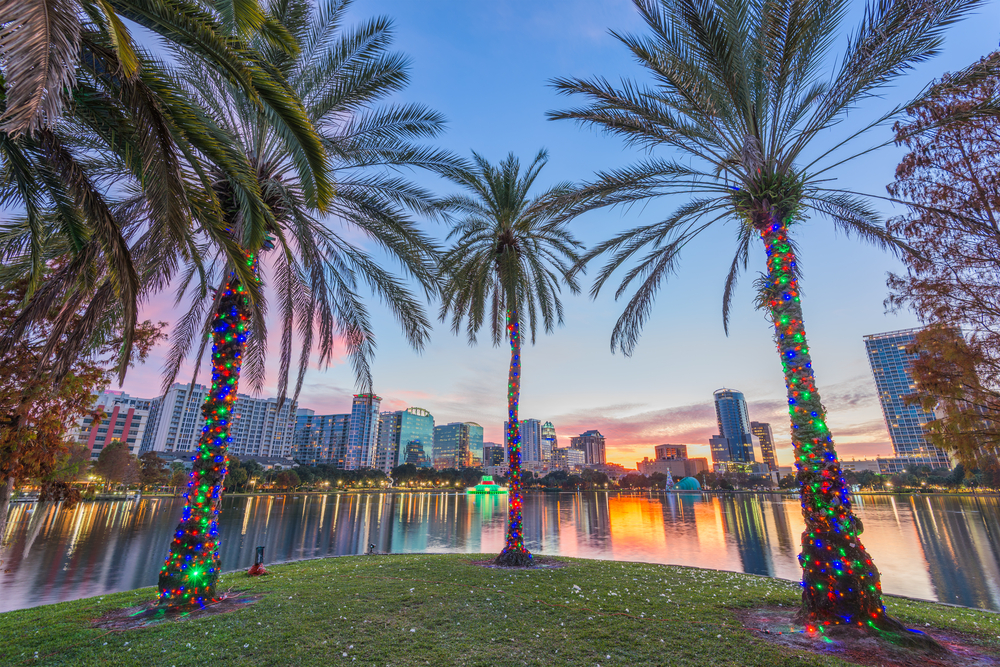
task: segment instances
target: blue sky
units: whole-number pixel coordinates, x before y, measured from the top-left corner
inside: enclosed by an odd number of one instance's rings
[[[609,351],[610,332],[624,304],[613,301],[612,291],[597,298],[566,295],[566,325],[523,351],[521,417],[553,421],[562,445],[571,436],[596,427],[608,437],[608,459],[632,467],[660,443],[688,444],[691,455],[708,456],[708,437],[716,431],[711,392],[726,385],[746,393],[752,419],[773,423],[781,465],[792,463],[783,382],[768,323],[752,306],[752,279],[765,265],[760,247],[736,296],[728,337],[723,334],[720,297],[735,243],[735,225],[729,223],[706,232],[686,252],[679,271],[661,291],[636,353],[630,359]],[[631,77],[643,81],[645,75],[608,31],[630,32],[643,30],[630,1],[623,0],[499,0],[495,2],[356,0],[348,15],[353,23],[382,13],[395,19],[395,48],[412,58],[412,84],[397,100],[423,103],[444,113],[450,123],[439,145],[466,156],[473,149],[496,162],[512,151],[527,162],[543,146],[551,154],[538,185],[589,179],[596,170],[628,165],[642,156],[619,141],[569,123],[546,121],[545,112],[575,103],[556,95],[547,82],[557,76]],[[901,267],[894,258],[835,232],[828,221],[816,216],[797,230],[803,269],[803,308],[819,388],[829,412],[828,422],[843,457],[892,453],[864,350],[862,335],[916,326],[912,314],[885,314],[886,274]],[[420,355],[409,350],[389,314],[374,304],[378,341],[374,387],[388,409],[417,405],[430,410],[438,422],[473,421],[484,425],[486,440],[501,441],[506,407],[507,347],[495,348],[484,340],[474,348],[438,323],[430,345]],[[853,112],[847,126],[908,97],[942,73],[962,68],[998,47],[997,6],[994,2],[949,30],[942,55],[918,67],[892,89]],[[348,412],[354,384],[349,367],[341,362],[328,369],[309,371],[299,404],[321,413]],[[655,220],[685,200],[679,198],[636,209],[592,212],[572,223],[574,233],[589,246],[620,230]],[[884,196],[902,151],[891,146],[832,173],[840,187]],[[162,351],[157,351],[148,364],[131,372],[123,388],[140,397],[155,394]],[[412,178],[441,194],[454,188],[426,174],[414,173]],[[845,24],[842,44],[864,9],[859,1]],[[164,317],[167,295],[148,307],[148,316]],[[876,144],[890,137],[888,129],[874,131],[867,141]],[[427,223],[430,231],[441,236],[447,231],[440,223]],[[903,212],[883,203],[886,216]]]

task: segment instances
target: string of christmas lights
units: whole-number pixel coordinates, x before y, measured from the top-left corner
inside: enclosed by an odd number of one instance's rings
[[[828,626],[849,625],[896,629],[898,623],[886,616],[882,596],[879,572],[859,539],[864,526],[852,513],[849,488],[844,478],[826,422],[826,414],[817,391],[803,324],[795,257],[788,239],[787,230],[792,218],[781,221],[776,218],[760,231],[768,256],[769,306],[775,328],[775,336],[785,375],[798,480],[806,526],[802,536],[802,551],[799,558],[803,571],[803,606],[800,618],[810,631],[822,630]]]
[[[159,575],[159,606],[169,610],[201,608],[217,599],[216,588],[221,566],[219,554],[218,523],[224,479],[227,472],[231,417],[237,397],[237,389],[242,357],[248,333],[249,299],[235,275],[231,274],[212,323],[212,387],[202,407],[204,424],[196,453],[191,457],[192,468],[184,497],[186,501],[181,520],[174,534],[169,554]],[[248,254],[247,262],[256,275],[257,261],[253,254]]]
[[[518,409],[520,378],[520,349],[521,345],[517,313],[507,309],[507,328],[511,349],[511,358],[508,385],[508,418],[507,435],[509,451],[509,459],[508,526],[505,547],[496,560],[499,565],[524,567],[532,564],[532,556],[524,545],[522,519],[521,460],[521,446],[519,430]]]

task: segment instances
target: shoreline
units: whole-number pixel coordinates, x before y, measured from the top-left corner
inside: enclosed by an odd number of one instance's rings
[[[249,579],[241,572],[223,574],[218,590],[229,590],[235,604],[194,614],[182,621],[127,622],[130,617],[153,601],[153,587],[0,613],[0,631],[7,639],[0,647],[0,663],[15,665],[135,664],[198,665],[221,660],[227,664],[362,665],[469,665],[522,664],[574,667],[581,665],[771,665],[834,664],[819,656],[768,640],[763,631],[744,623],[745,609],[791,614],[802,600],[799,584],[764,576],[683,566],[542,556],[540,566],[526,570],[497,569],[478,565],[493,554],[391,554],[335,557],[268,565],[270,576]],[[1000,648],[1000,613],[885,595],[888,612],[913,628],[921,628],[939,636],[959,636],[993,656]],[[817,649],[827,656],[837,648],[816,638]]]
[[[799,496],[797,491],[728,490],[668,491],[661,489],[609,489],[571,490],[548,490],[544,488],[524,489],[524,493],[566,493],[570,494],[591,493],[639,494],[687,497],[710,496],[722,497],[729,496],[777,496],[793,498]],[[243,492],[225,493],[223,497],[260,497],[365,494],[415,494],[422,493],[476,495],[483,494],[468,494],[462,489],[425,488],[421,489],[391,489],[361,489],[258,492]],[[860,491],[851,494],[852,496],[905,497],[946,497],[995,498],[1000,497],[1000,492],[964,492],[878,491]],[[117,493],[119,494],[100,494],[91,498],[81,498],[79,502],[114,501],[136,500],[136,494]],[[159,498],[165,499],[182,498],[181,494],[147,493],[140,493],[138,499]],[[10,503],[38,503],[37,497],[14,496],[10,499]],[[506,494],[489,494],[493,496],[506,496]]]

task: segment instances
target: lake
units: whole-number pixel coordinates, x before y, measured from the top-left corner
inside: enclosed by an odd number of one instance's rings
[[[524,520],[527,547],[535,554],[676,564],[752,573],[794,580],[800,579],[797,557],[803,524],[798,499],[773,495],[704,496],[697,494],[600,491],[526,494]],[[382,552],[498,553],[504,543],[507,497],[415,492],[398,494],[358,493],[225,497],[219,523],[223,569],[244,569],[253,563],[255,546],[265,545],[265,563],[366,552],[370,543]],[[184,502],[177,497],[134,500],[83,502],[70,511],[53,504],[15,503],[11,508],[0,574],[0,612],[154,585]],[[865,526],[863,540],[880,571],[885,592],[1000,611],[1000,503],[996,497],[900,496],[860,496],[855,497],[855,507]]]

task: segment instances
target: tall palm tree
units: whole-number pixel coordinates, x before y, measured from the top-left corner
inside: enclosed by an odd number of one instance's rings
[[[349,3],[342,0],[280,0],[269,6],[270,14],[300,47],[293,56],[259,38],[251,43],[266,55],[268,66],[287,80],[318,132],[328,157],[326,167],[337,180],[337,194],[323,214],[312,204],[296,168],[295,154],[276,127],[232,83],[196,59],[186,58],[177,76],[187,81],[187,93],[228,137],[227,149],[244,159],[266,206],[267,216],[245,216],[234,181],[222,170],[210,170],[205,176],[224,205],[225,222],[233,238],[247,253],[246,263],[274,298],[281,329],[279,363],[279,404],[283,404],[292,364],[293,337],[297,329],[301,345],[292,402],[296,401],[313,349],[318,348],[319,363],[330,363],[336,343],[344,342],[360,386],[370,392],[374,334],[360,286],[365,283],[395,315],[410,345],[419,350],[428,338],[430,325],[420,300],[401,279],[383,268],[380,261],[359,247],[350,234],[370,239],[430,296],[436,289],[437,248],[410,218],[410,212],[435,215],[432,195],[392,172],[403,167],[452,170],[460,163],[451,154],[413,142],[438,135],[444,122],[440,114],[419,105],[379,105],[380,101],[408,84],[408,59],[390,51],[391,21],[378,17],[350,30],[341,26]],[[262,388],[268,340],[263,297],[251,304],[244,279],[235,273],[224,251],[207,238],[198,245],[198,262],[188,262],[178,286],[178,301],[190,296],[191,308],[177,323],[164,383],[169,386],[197,339],[202,344],[194,356],[197,367],[210,332],[212,337],[212,387],[203,409],[205,425],[190,480],[185,510],[159,579],[161,604],[170,609],[213,600],[219,567],[216,519],[225,475],[229,422],[241,377],[257,392]],[[262,250],[275,249],[271,261],[260,262]]]
[[[507,394],[508,398],[507,440],[509,451],[509,515],[506,546],[496,560],[497,565],[522,567],[531,565],[531,555],[524,545],[522,526],[521,449],[518,415],[519,391],[521,379],[521,324],[527,324],[533,344],[539,322],[548,334],[564,320],[560,293],[563,282],[575,293],[580,289],[571,274],[581,246],[566,228],[563,210],[552,204],[552,200],[571,191],[569,183],[561,183],[532,198],[529,193],[548,156],[544,148],[522,172],[519,160],[511,153],[497,167],[473,152],[473,165],[446,172],[447,177],[467,192],[442,199],[440,209],[461,215],[448,236],[456,240],[442,259],[441,321],[451,317],[452,329],[457,335],[464,323],[470,345],[475,343],[478,332],[488,320],[494,346],[498,346],[505,335],[511,347]]]
[[[73,313],[84,303],[92,314],[82,320],[71,344],[60,347],[58,371],[67,368],[80,343],[90,337],[100,309],[121,305],[124,342],[117,367],[120,379],[127,370],[140,299],[150,286],[168,283],[178,255],[188,258],[192,226],[222,244],[248,284],[248,273],[238,260],[243,251],[214,225],[220,220],[219,203],[208,189],[195,194],[190,187],[202,185],[185,170],[205,170],[192,160],[206,161],[227,172],[235,183],[250,180],[231,159],[219,134],[176,91],[160,64],[133,41],[119,14],[147,27],[231,82],[271,119],[295,157],[304,186],[316,205],[325,206],[331,194],[323,147],[302,106],[281,75],[265,66],[259,51],[248,46],[245,39],[254,27],[270,37],[268,44],[295,51],[295,41],[255,1],[239,3],[139,2],[112,0],[29,0],[0,4],[0,141],[0,204],[24,210],[28,245],[2,248],[3,260],[9,261],[22,251],[31,257],[28,303],[14,327],[0,335],[0,349],[9,349],[28,326],[41,319],[60,300],[76,301],[62,312]],[[40,283],[44,270],[42,247],[54,234],[64,237],[71,261]],[[144,214],[138,226],[134,209],[129,220],[119,216],[114,195],[133,187],[140,189]],[[97,259],[110,269],[96,295],[88,288],[87,270]],[[160,254],[156,277],[141,276],[139,253],[143,247]],[[243,207],[264,211],[259,191],[240,192]],[[145,242],[137,241],[136,227],[149,227]],[[227,35],[229,25],[241,28],[238,36]]]
[[[791,430],[806,527],[802,537],[803,599],[801,619],[812,627],[846,624],[894,632],[902,627],[884,613],[879,573],[858,537],[863,528],[854,514],[815,381],[803,324],[794,241],[790,235],[814,211],[842,230],[887,249],[900,249],[866,196],[830,186],[830,170],[873,149],[869,144],[855,149],[858,137],[891,121],[905,105],[900,105],[837,135],[828,134],[855,108],[914,65],[939,52],[945,27],[979,4],[979,0],[880,0],[870,4],[829,78],[831,52],[850,4],[847,0],[633,0],[650,35],[615,35],[654,79],[651,86],[627,80],[617,86],[602,79],[558,79],[553,84],[562,93],[586,97],[586,106],[549,114],[552,119],[571,119],[616,135],[644,149],[673,148],[682,159],[651,157],[629,168],[599,173],[594,182],[576,192],[572,213],[677,194],[698,195],[666,218],[619,234],[588,252],[584,261],[610,254],[591,291],[595,296],[618,268],[641,253],[620,284],[618,296],[637,286],[613,332],[611,347],[632,353],[660,285],[677,264],[680,251],[708,226],[723,220],[738,222],[736,250],[723,292],[723,321],[727,331],[730,301],[740,270],[746,268],[752,240],[759,237],[767,254],[766,301],[784,371],[791,417]]]

